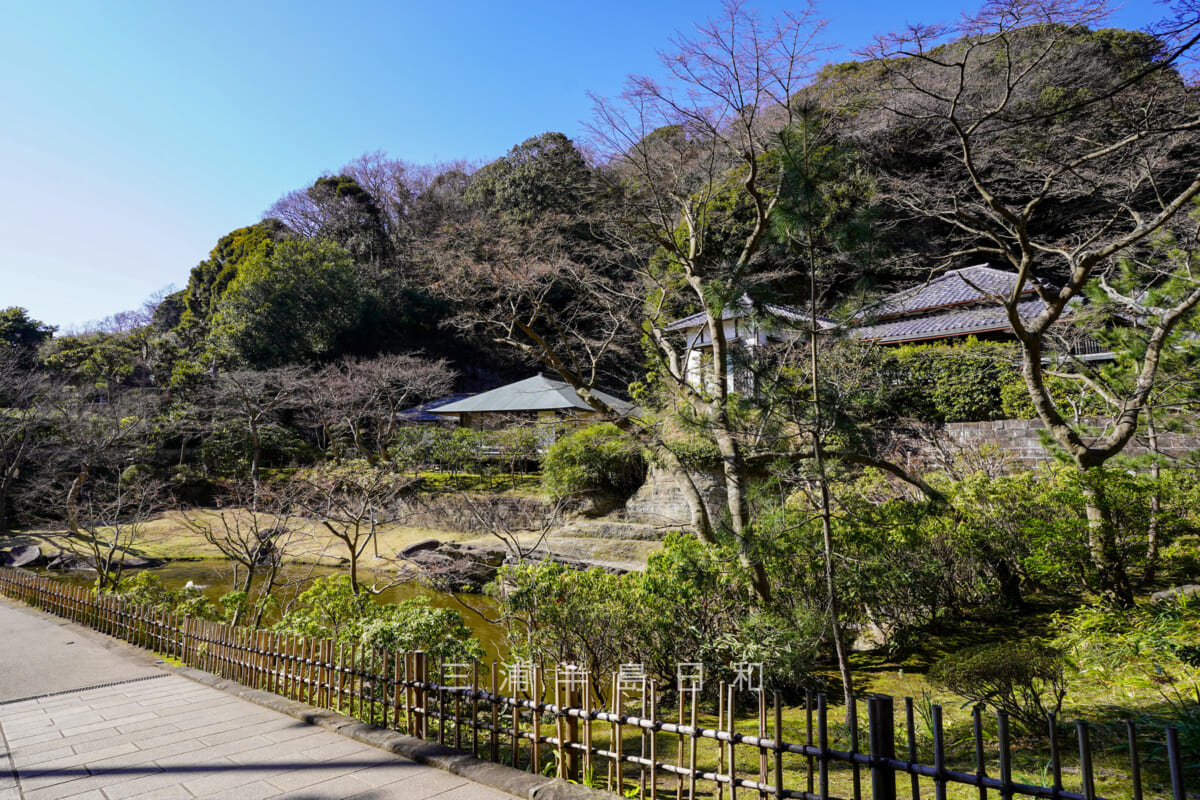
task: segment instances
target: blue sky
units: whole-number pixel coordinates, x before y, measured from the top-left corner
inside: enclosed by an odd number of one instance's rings
[[[188,272],[227,231],[255,222],[282,193],[305,186],[364,152],[379,150],[408,161],[490,160],[530,136],[554,129],[578,139],[592,109],[586,93],[617,94],[629,73],[657,74],[657,54],[675,31],[685,31],[719,11],[718,0],[593,0],[592,4],[514,0],[443,0],[439,2],[223,2],[1,0],[5,23],[0,35],[0,307],[25,306],[34,317],[67,330],[133,307],[168,285],[185,286]],[[906,24],[954,19],[963,6],[943,0],[921,3],[862,0],[819,10],[828,21],[827,40],[843,45],[837,60],[879,34]],[[1143,0],[1120,8],[1113,24],[1138,28],[1162,15],[1162,6]],[[754,4],[768,17],[789,4],[777,0]]]

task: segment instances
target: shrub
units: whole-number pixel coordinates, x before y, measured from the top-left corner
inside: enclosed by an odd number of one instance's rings
[[[1010,643],[1004,642],[969,647],[940,660],[931,668],[928,677],[930,681],[974,702],[988,704],[1007,713],[1030,733],[1045,733],[1047,714],[1060,711],[1066,688],[1064,669],[1065,662],[1061,652],[1051,647],[1032,643]]]
[[[543,463],[543,486],[550,495],[556,498],[592,493],[608,494],[620,497],[629,497],[645,480],[646,463],[639,447],[611,423],[602,423],[577,430],[555,442],[550,448]]]
[[[363,621],[371,618],[379,607],[366,592],[354,594],[349,575],[340,574],[317,578],[297,599],[296,606],[276,625],[276,629],[307,637],[344,639],[358,637]]]
[[[896,389],[889,405],[902,414],[930,422],[954,422],[983,421],[1001,418],[1005,415],[1001,397],[1001,388],[1019,378],[1013,345],[969,340],[963,344],[910,346],[898,348],[881,365],[890,382]]]
[[[432,607],[427,597],[412,598],[397,604],[378,604],[367,592],[353,593],[348,575],[334,575],[319,578],[298,598],[296,606],[276,625],[275,629],[315,638],[332,638],[346,644],[362,645],[368,653],[376,648],[392,651],[425,649],[434,659],[465,661],[483,657],[483,650],[457,610]]]
[[[1045,383],[1056,405],[1065,415],[1094,416],[1104,415],[1108,410],[1103,400],[1091,392],[1086,390],[1086,386],[1077,382],[1053,377],[1046,377]],[[1033,419],[1037,417],[1028,389],[1023,379],[1018,378],[1000,388],[1001,406],[1005,419]]]
[[[614,576],[599,569],[575,570],[559,563],[525,563],[503,567],[490,590],[500,598],[514,654],[546,664],[575,661],[596,676],[616,671],[621,663],[643,663],[648,675],[669,692],[675,687],[677,665],[682,662],[703,663],[705,691],[713,692],[722,680],[734,679],[733,662],[762,662],[765,683],[792,696],[815,684],[811,671],[825,628],[824,614],[810,615],[802,608],[780,613],[758,611],[727,565],[733,553],[708,546],[685,534],[670,534],[662,550],[651,556],[645,572]]]
[[[166,587],[159,576],[147,571],[141,571],[131,577],[123,579],[115,592],[128,602],[151,607],[160,612],[174,612],[208,620],[214,620],[221,617],[220,608],[207,599],[199,589],[191,585],[175,590]]]
[[[379,612],[362,624],[358,639],[362,646],[369,651],[377,649],[393,652],[424,650],[433,660],[464,661],[483,658],[485,652],[456,610],[431,606],[429,598],[417,597],[394,604],[382,605]]]

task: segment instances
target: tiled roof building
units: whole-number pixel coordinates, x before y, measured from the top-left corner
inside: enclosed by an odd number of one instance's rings
[[[981,265],[947,272],[921,285],[900,291],[862,309],[857,315],[854,337],[883,344],[912,343],[973,335],[1008,332],[1010,328],[1007,314],[996,302],[996,297],[1007,297],[1012,291],[1016,274]],[[1033,318],[1044,310],[1045,304],[1036,294],[1032,284],[1023,288],[1018,310],[1023,319]]]

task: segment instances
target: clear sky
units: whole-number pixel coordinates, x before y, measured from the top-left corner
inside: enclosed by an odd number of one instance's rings
[[[376,149],[406,161],[491,160],[530,136],[554,129],[578,139],[592,109],[586,93],[617,94],[629,73],[658,73],[657,51],[667,46],[669,37],[717,13],[720,0],[593,0],[589,3],[540,0],[343,0],[339,2],[227,0],[0,0],[4,23],[0,32],[0,307],[25,306],[35,318],[68,330],[139,305],[159,289],[185,286],[189,270],[230,230],[256,222],[277,197]],[[963,6],[951,1],[858,0],[821,8],[830,42],[842,45],[833,60],[906,23],[954,20]],[[1114,24],[1138,28],[1162,15],[1163,8],[1149,0],[1131,0],[1114,16]],[[783,0],[752,1],[767,17],[788,6]]]

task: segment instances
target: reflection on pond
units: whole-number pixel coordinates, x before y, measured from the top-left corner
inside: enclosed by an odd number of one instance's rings
[[[460,595],[458,599],[451,595],[412,581],[407,581],[387,588],[374,596],[378,603],[395,603],[417,597],[428,598],[432,606],[457,610],[479,640],[486,653],[486,658],[502,658],[506,651],[503,627],[487,620],[498,617],[498,604],[494,599],[480,595]],[[169,562],[148,571],[160,578],[165,586],[172,589],[182,588],[189,582],[200,588],[208,598],[215,601],[234,588],[234,571],[230,562],[218,559]],[[283,610],[317,577],[340,573],[338,568],[299,564],[289,564],[282,569],[275,594]],[[75,585],[91,585],[95,579],[95,573],[90,572],[44,573]],[[386,577],[361,572],[365,586],[374,578],[380,586],[386,585]],[[127,572],[126,578],[136,573]]]

